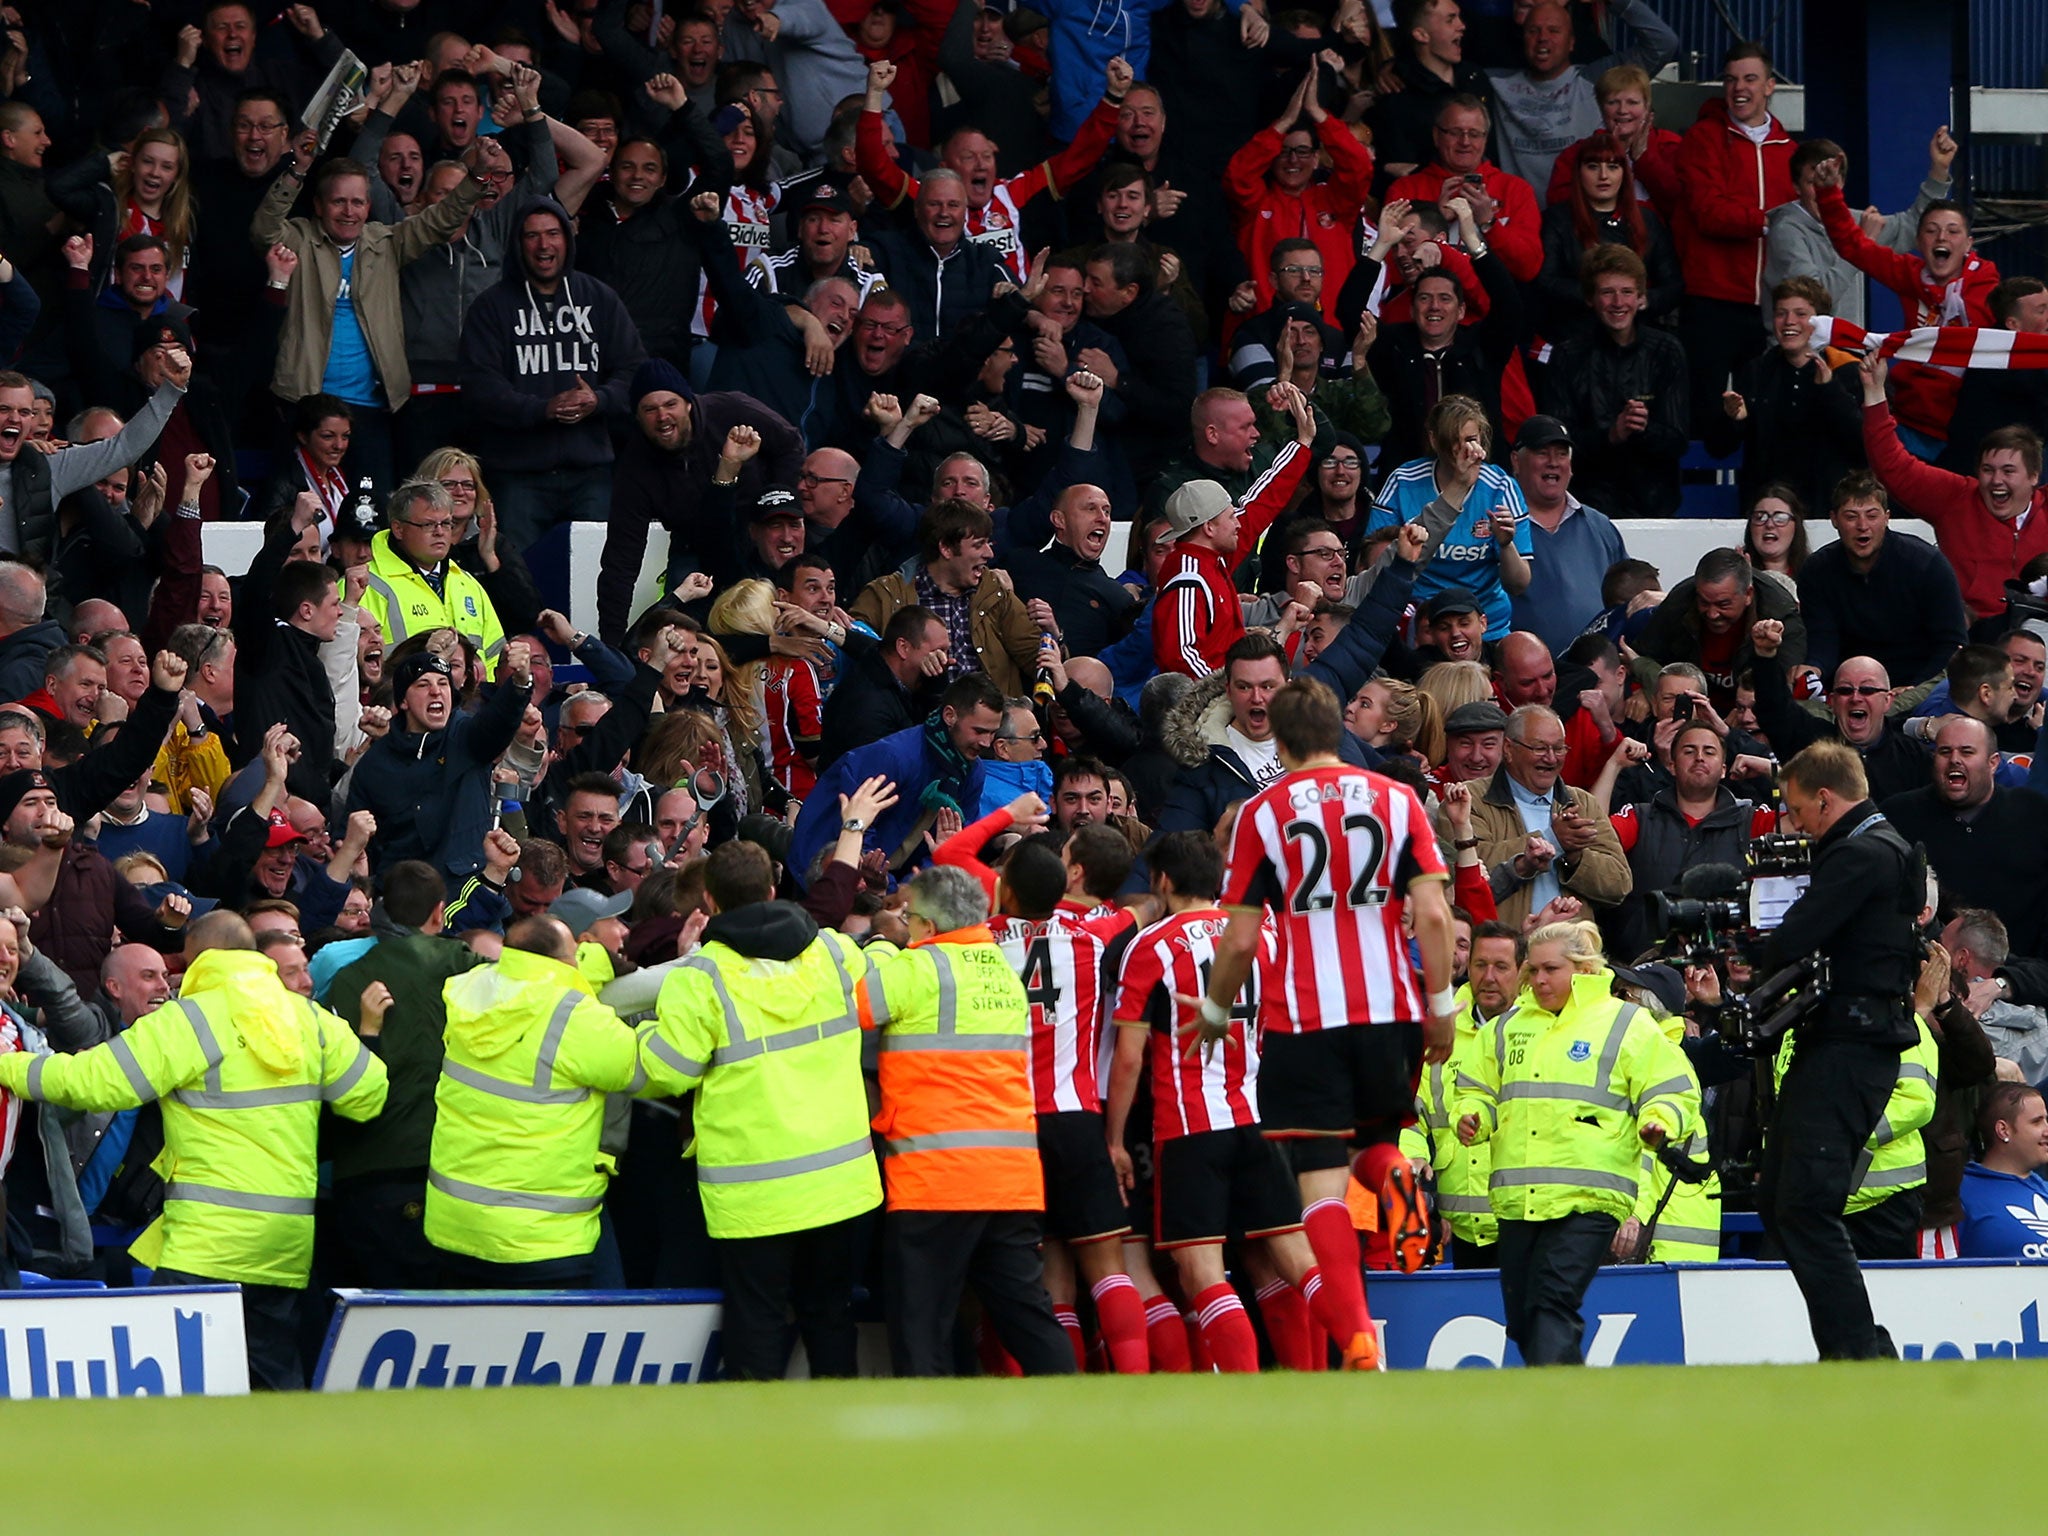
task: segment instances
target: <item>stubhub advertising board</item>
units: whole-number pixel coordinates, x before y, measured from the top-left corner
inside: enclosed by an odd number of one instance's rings
[[[1721,1265],[1612,1267],[1599,1272],[1583,1304],[1585,1358],[1590,1365],[1799,1363],[1816,1359],[1804,1303],[1789,1271],[1781,1264],[1730,1263]],[[2048,1264],[1993,1261],[1866,1264],[1864,1274],[1877,1321],[1888,1329],[1903,1359],[2048,1358]],[[1414,1275],[1373,1275],[1369,1290],[1391,1367],[1444,1369],[1519,1364],[1519,1354],[1506,1339],[1498,1278],[1494,1271],[1435,1271]]]
[[[525,1293],[505,1292],[378,1292],[342,1290],[312,1385],[318,1391],[565,1385],[684,1384],[717,1378],[720,1307],[717,1292],[686,1291]]]
[[[0,1293],[0,1398],[24,1399],[90,1397],[245,1395],[249,1390],[245,1339],[239,1289],[227,1285],[133,1290],[34,1290]]]

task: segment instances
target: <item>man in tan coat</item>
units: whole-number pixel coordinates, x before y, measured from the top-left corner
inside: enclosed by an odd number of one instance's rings
[[[1503,922],[1516,927],[1560,894],[1586,901],[1593,917],[1631,893],[1634,877],[1611,823],[1588,792],[1563,783],[1560,775],[1566,749],[1565,730],[1556,712],[1537,704],[1517,708],[1508,719],[1502,767],[1489,780],[1472,783],[1471,828]],[[1440,840],[1453,857],[1455,840],[1441,812],[1436,822]]]
[[[918,562],[869,583],[850,605],[850,612],[880,634],[898,610],[916,603],[930,609],[948,629],[949,675],[983,671],[1007,699],[1026,694],[1037,670],[1042,633],[1027,608],[990,569],[993,553],[993,521],[988,512],[960,499],[940,501],[923,515],[919,529],[921,552]]]

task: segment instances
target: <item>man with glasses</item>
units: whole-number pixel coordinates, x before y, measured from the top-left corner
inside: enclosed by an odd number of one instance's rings
[[[1221,180],[1235,220],[1237,242],[1256,289],[1249,310],[1272,305],[1276,296],[1274,248],[1281,242],[1309,241],[1319,254],[1324,293],[1333,299],[1356,261],[1353,226],[1371,185],[1373,160],[1349,125],[1319,102],[1319,64],[1311,66],[1278,117],[1232,155]],[[1333,171],[1327,180],[1316,179],[1321,154],[1329,155]]]
[[[1631,894],[1634,878],[1613,826],[1590,792],[1564,783],[1561,774],[1567,751],[1565,727],[1554,710],[1538,705],[1518,707],[1507,719],[1504,763],[1482,789],[1475,783],[1470,825],[1503,922],[1518,929],[1526,918],[1563,894],[1604,910]],[[1456,841],[1441,817],[1437,834],[1447,848]]]
[[[448,492],[435,482],[410,480],[394,493],[389,504],[390,527],[372,538],[368,582],[361,604],[377,620],[388,644],[394,648],[408,637],[438,629],[452,629],[476,645],[487,675],[493,676],[505,646],[505,631],[482,582],[449,558],[455,542],[455,510]]]
[[[1447,98],[1437,113],[1433,132],[1434,158],[1428,165],[1396,180],[1387,192],[1388,201],[1405,200],[1419,206],[1437,206],[1449,226],[1448,242],[1476,255],[1471,237],[1460,229],[1461,221],[1449,206],[1456,199],[1469,205],[1482,248],[1496,253],[1518,283],[1532,283],[1542,266],[1541,216],[1532,185],[1486,159],[1491,114],[1486,103],[1475,96],[1460,94]]]
[[[1775,661],[1784,638],[1784,626],[1773,619],[1753,624],[1749,637],[1758,662],[1751,670],[1757,721],[1779,760],[1787,760],[1812,742],[1839,739],[1861,757],[1873,800],[1880,801],[1926,784],[1929,770],[1929,752],[1922,744],[1887,725],[1893,695],[1892,682],[1882,665],[1868,656],[1852,656],[1838,664],[1827,697],[1829,717],[1817,718],[1794,702],[1784,671]]]

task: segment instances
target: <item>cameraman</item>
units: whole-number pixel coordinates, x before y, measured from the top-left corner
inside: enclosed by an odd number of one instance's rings
[[[1889,1336],[1876,1327],[1843,1212],[1856,1181],[1856,1161],[1876,1126],[1898,1077],[1900,1052],[1918,1039],[1910,1004],[1920,968],[1915,925],[1925,897],[1924,879],[1912,849],[1871,805],[1862,760],[1843,742],[1815,742],[1783,766],[1783,798],[1795,826],[1815,841],[1811,882],[1766,943],[1761,974],[1770,975],[1814,953],[1826,956],[1830,978],[1819,1012],[1799,1026],[1798,1047],[1782,1082],[1764,1150],[1758,1209],[1802,1289],[1820,1359],[1894,1358]]]

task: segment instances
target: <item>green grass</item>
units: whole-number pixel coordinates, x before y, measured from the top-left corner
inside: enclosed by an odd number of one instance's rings
[[[1197,1531],[1521,1536],[1525,1532],[1925,1532],[1985,1529],[2004,1505],[1975,1503],[1973,1492],[2008,1487],[2033,1441],[2016,1409],[2048,1391],[2048,1364],[1983,1362],[1903,1365],[1421,1373],[1371,1377],[1160,1378],[434,1392],[227,1400],[0,1404],[10,1525],[24,1530],[383,1532],[801,1532],[818,1536]]]

